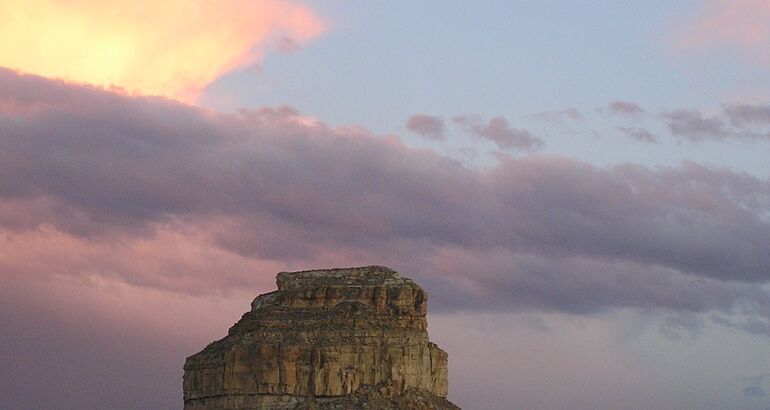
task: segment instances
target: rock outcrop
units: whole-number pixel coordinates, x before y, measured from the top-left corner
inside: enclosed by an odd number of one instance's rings
[[[226,337],[209,345],[201,352],[188,358],[184,367],[184,401],[186,410],[249,409],[459,409],[447,400],[447,354],[428,340],[426,316],[427,295],[416,283],[385,267],[368,267],[279,273],[277,277],[278,290],[258,296],[252,303],[251,309],[229,331]]]

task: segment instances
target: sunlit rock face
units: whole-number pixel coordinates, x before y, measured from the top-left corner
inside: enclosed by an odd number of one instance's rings
[[[447,393],[447,354],[428,340],[426,316],[427,295],[416,283],[385,267],[368,267],[279,273],[277,277],[278,290],[258,296],[252,303],[252,308],[229,331],[226,337],[209,345],[201,352],[188,358],[184,367],[184,401],[186,410],[221,409],[407,409],[457,409],[445,399]]]

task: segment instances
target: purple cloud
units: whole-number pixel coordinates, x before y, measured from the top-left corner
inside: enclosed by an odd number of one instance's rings
[[[656,136],[643,128],[633,127],[618,127],[616,128],[630,138],[639,142],[658,144],[659,142]]]
[[[540,149],[544,145],[543,141],[532,135],[529,131],[522,129],[512,128],[504,117],[500,116],[491,118],[485,125],[478,116],[472,115],[468,116],[459,116],[454,118],[454,122],[463,126],[474,136],[492,141],[501,149],[535,150]]]
[[[724,112],[731,123],[737,126],[770,125],[770,105],[733,104],[730,104],[723,107]]]
[[[673,135],[686,138],[695,141],[700,141],[712,139],[718,140],[728,138],[734,135],[726,126],[722,120],[716,117],[704,117],[700,111],[695,109],[689,110],[683,110],[681,109],[663,113],[662,115]]]
[[[730,314],[742,304],[751,303],[758,317],[767,317],[767,292],[756,284],[767,283],[770,263],[770,180],[687,162],[680,167],[653,169],[635,165],[601,168],[567,158],[531,156],[517,159],[503,157],[497,166],[477,171],[431,151],[411,149],[394,139],[379,138],[360,128],[331,128],[285,107],[222,115],[156,98],[131,97],[0,70],[0,87],[6,91],[0,109],[0,221],[3,248],[14,249],[0,264],[5,275],[81,275],[97,271],[135,285],[183,292],[228,290],[262,282],[282,266],[292,267],[379,263],[393,266],[429,284],[437,309],[509,310],[536,309],[582,313],[622,307]],[[491,139],[514,132],[500,117],[486,123],[466,118],[459,121]],[[40,268],[41,257],[56,265],[55,271]]]
[[[406,126],[408,130],[424,137],[434,140],[443,140],[445,136],[445,126],[443,121],[440,117],[423,114],[413,114],[407,121]]]
[[[666,122],[674,136],[683,137],[695,141],[733,139],[738,138],[760,140],[770,140],[770,134],[766,126],[770,126],[770,107],[761,105],[739,104],[725,105],[721,113],[709,117],[703,116],[699,110],[676,110],[662,113],[662,117]]]
[[[637,104],[633,102],[617,100],[612,102],[608,105],[608,109],[610,113],[630,116],[636,116],[644,114],[645,110]]]

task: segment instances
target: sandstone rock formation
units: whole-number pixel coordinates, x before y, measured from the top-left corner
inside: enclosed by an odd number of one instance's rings
[[[209,345],[201,352],[188,358],[184,367],[184,401],[186,410],[247,409],[459,409],[447,400],[447,354],[428,340],[426,317],[427,297],[424,291],[412,281],[385,267],[368,267],[279,273],[277,277],[278,290],[258,296],[252,303],[251,309],[229,331],[226,337]]]

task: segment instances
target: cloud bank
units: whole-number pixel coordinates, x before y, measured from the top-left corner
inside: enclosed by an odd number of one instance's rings
[[[361,128],[331,128],[285,107],[221,115],[160,98],[133,97],[2,70],[0,85],[6,91],[0,102],[0,225],[4,254],[0,254],[3,275],[14,277],[109,277],[135,286],[185,293],[224,292],[238,288],[268,286],[275,271],[298,267],[377,263],[388,264],[420,278],[432,292],[437,309],[498,310],[542,310],[588,313],[619,307],[731,314],[739,309],[763,320],[768,317],[766,284],[770,260],[770,182],[745,174],[688,163],[676,168],[653,169],[630,164],[604,169],[566,158],[531,156],[515,159],[503,157],[498,165],[479,172],[431,151],[410,149],[393,138],[376,136]]]

